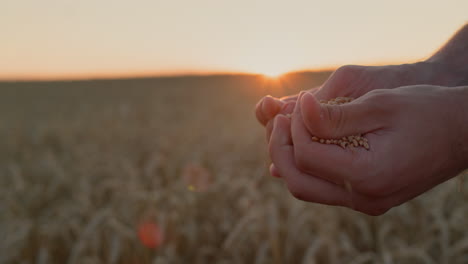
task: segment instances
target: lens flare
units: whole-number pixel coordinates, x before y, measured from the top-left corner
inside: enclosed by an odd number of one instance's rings
[[[146,221],[141,223],[138,228],[138,236],[140,240],[141,243],[146,247],[151,249],[155,249],[159,247],[163,242],[163,235],[162,231],[158,225],[154,222],[150,221]]]

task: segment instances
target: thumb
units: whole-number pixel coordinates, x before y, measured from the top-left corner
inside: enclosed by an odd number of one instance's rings
[[[332,105],[320,104],[314,96],[309,93],[305,93],[300,99],[300,107],[303,118],[303,122],[310,133],[321,138],[330,138],[334,139],[357,134],[363,134],[383,127],[383,117],[381,111],[375,111],[372,104],[365,100],[361,100],[341,105]]]

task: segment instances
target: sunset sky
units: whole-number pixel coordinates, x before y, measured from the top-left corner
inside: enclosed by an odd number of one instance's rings
[[[148,75],[219,72],[279,73],[296,70],[336,67],[342,64],[375,64],[409,62],[425,58],[438,48],[459,28],[468,21],[468,0],[435,1],[425,0],[398,0],[386,1],[364,0],[342,1],[324,0],[318,1],[192,0],[40,0],[0,0],[0,79],[86,77]]]

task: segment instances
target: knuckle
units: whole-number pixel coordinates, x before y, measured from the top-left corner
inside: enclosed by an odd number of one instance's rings
[[[340,130],[344,127],[345,127],[345,119],[344,112],[341,107],[337,106],[326,106],[325,109],[324,113],[325,117],[324,118],[329,121],[327,125],[321,124],[323,125],[319,125],[319,132],[323,135],[319,135],[319,136],[332,138],[336,138]]]
[[[333,107],[333,113],[335,120],[335,122],[331,122],[334,124],[334,128],[332,125],[332,131],[329,132],[333,139],[337,137],[337,133],[343,129],[345,126],[346,128],[346,121],[345,114],[342,108],[340,107]]]
[[[375,89],[368,93],[367,96],[366,96],[369,101],[377,105],[379,105],[385,102],[387,102],[390,96],[389,95],[388,90],[384,89]]]
[[[370,99],[376,106],[381,105],[392,105],[399,102],[401,97],[394,90],[384,89],[376,89],[368,93],[368,99]]]
[[[358,72],[362,67],[363,66],[353,65],[346,65],[339,67],[336,71],[336,75],[341,78],[351,77],[356,74],[358,73]]]
[[[372,113],[378,115],[384,115],[393,113],[395,111],[397,102],[396,101],[396,96],[392,93],[385,89],[377,89],[370,92],[366,95],[366,104],[372,109]]]
[[[354,67],[354,65],[344,65],[340,67],[336,70],[337,75],[338,74],[345,74],[350,72],[353,71]]]
[[[367,94],[370,97],[378,96],[382,96],[386,94],[387,90],[388,89],[375,89],[371,91]]]

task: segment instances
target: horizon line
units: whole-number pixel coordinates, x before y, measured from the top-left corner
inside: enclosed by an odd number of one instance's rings
[[[215,76],[232,75],[261,76],[266,74],[243,71],[178,71],[180,72],[140,73],[113,73],[91,74],[67,74],[51,76],[32,75],[26,76],[8,77],[0,76],[0,82],[57,82],[64,81],[62,82],[85,81],[110,80],[142,79],[161,78],[194,77],[204,77]],[[324,68],[304,69],[292,70],[279,75],[280,76],[297,73],[333,71],[337,67],[322,67]]]
[[[70,73],[54,74],[50,73],[22,74],[0,75],[0,82],[43,82],[66,81],[80,81],[103,80],[135,79],[156,78],[186,77],[193,76],[204,76],[227,75],[265,75],[264,73],[258,72],[253,72],[238,70],[198,70],[180,69],[182,70],[154,71],[143,71],[109,72],[103,71],[99,73],[95,73],[87,72],[74,74]],[[343,65],[340,65],[331,64],[320,67],[302,68],[292,69],[279,75],[282,76],[289,74],[305,72],[320,72],[333,71]],[[420,58],[418,59],[385,61],[361,62],[355,65],[379,66],[386,65],[392,65],[404,63],[411,63],[425,60]]]

